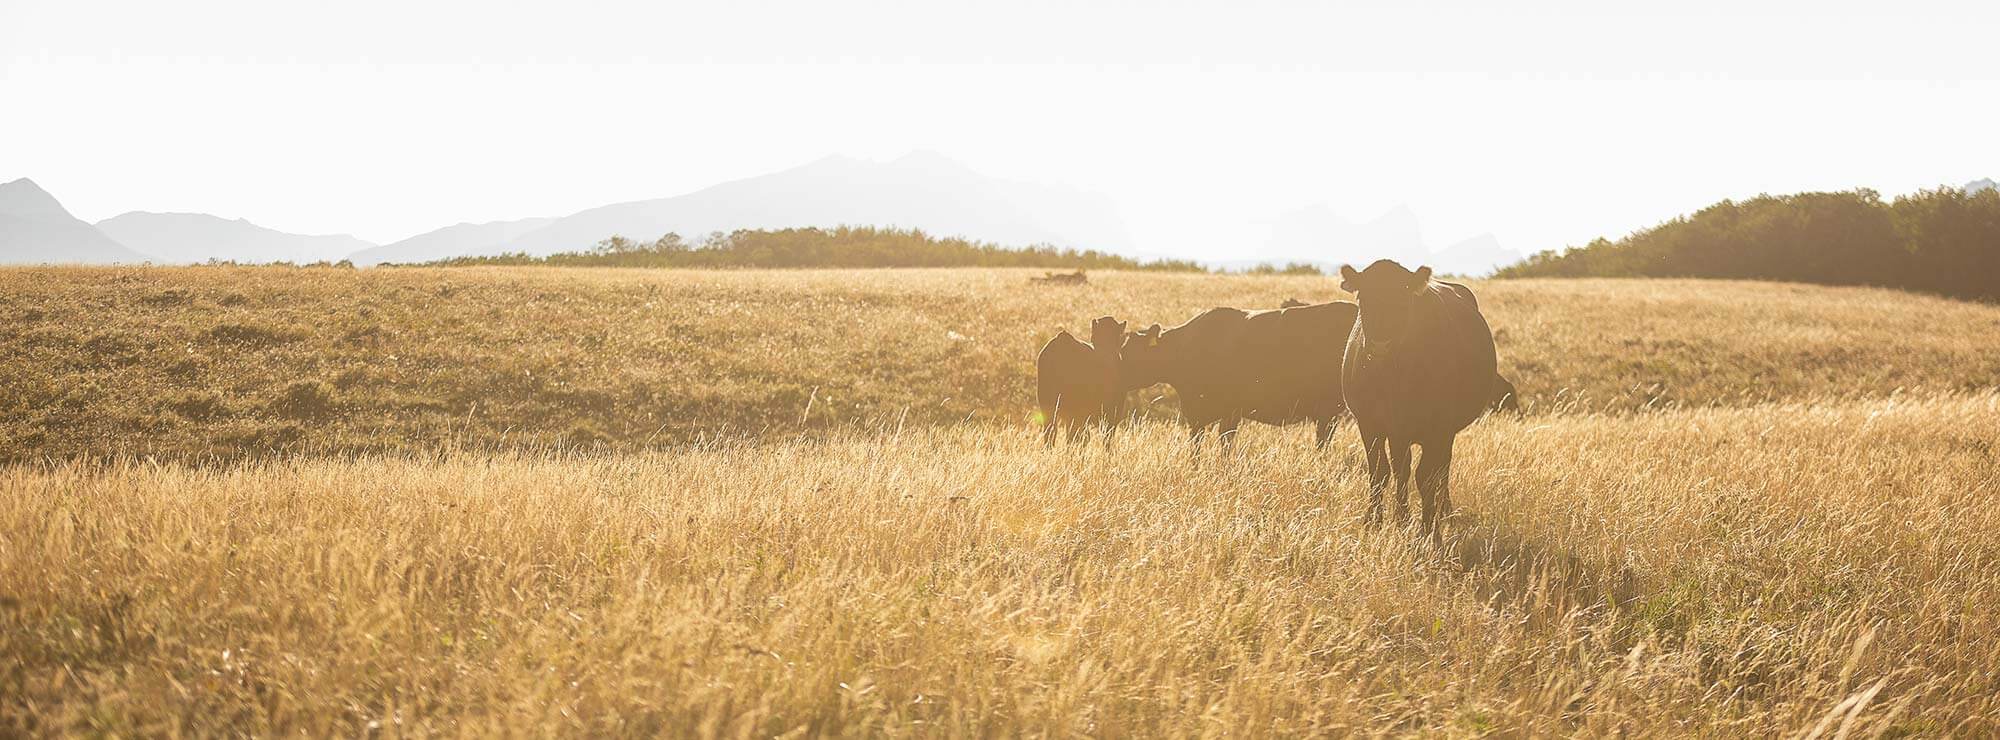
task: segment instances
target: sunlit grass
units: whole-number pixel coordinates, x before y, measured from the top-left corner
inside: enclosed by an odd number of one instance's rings
[[[1274,307],[1287,298],[1321,301],[1347,297],[1331,278],[1093,272],[1081,288],[1030,285],[1038,271],[993,269],[738,271],[543,268],[367,270],[201,267],[197,268],[8,268],[0,277],[0,461],[124,454],[170,459],[259,457],[281,453],[423,453],[448,445],[493,450],[561,444],[623,450],[662,449],[717,438],[767,440],[888,424],[1025,423],[1034,408],[1033,360],[1041,345],[1062,328],[1081,333],[1097,315],[1172,325],[1212,306]],[[1530,413],[1696,406],[1994,388],[2000,379],[2000,308],[1880,290],[1704,281],[1522,281],[1487,281],[1474,286],[1498,339],[1501,370],[1517,383]],[[1155,418],[1172,418],[1171,404],[1148,405],[1149,392],[1134,407]]]
[[[1248,428],[1233,458],[1191,463],[1173,426],[1145,424],[1115,442],[1043,449],[1025,425],[881,428],[810,439],[639,453],[457,453],[376,459],[289,458],[220,467],[128,462],[0,467],[0,726],[23,732],[357,734],[374,729],[482,734],[949,734],[1246,735],[1369,732],[1762,736],[1810,731],[1974,736],[2000,732],[2000,515],[1993,506],[2000,399],[1980,394],[1682,410],[1640,415],[1568,414],[1486,419],[1461,436],[1448,545],[1433,551],[1411,532],[1363,527],[1361,469],[1346,427],[1332,452],[1313,453],[1307,429]]]

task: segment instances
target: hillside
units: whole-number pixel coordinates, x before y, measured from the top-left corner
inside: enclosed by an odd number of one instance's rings
[[[830,228],[846,225],[925,230],[930,233],[1015,246],[1042,244],[1105,251],[1130,250],[1130,237],[1109,200],[1064,188],[992,178],[936,153],[919,151],[884,163],[836,155],[793,168],[719,184],[677,196],[606,205],[572,214],[465,254],[520,253],[536,256],[582,251],[614,235],[645,243],[672,232],[694,241],[713,233],[745,229]],[[374,250],[365,256],[369,262],[412,263],[454,256],[410,248]]]
[[[1408,266],[1429,265],[1442,274],[1484,276],[1525,256],[1502,246],[1493,235],[1482,235],[1434,247],[1424,238],[1417,215],[1407,207],[1396,207],[1373,219],[1359,222],[1346,221],[1324,203],[1283,212],[1270,220],[1269,233],[1260,247],[1253,241],[1245,249],[1233,250],[1230,259],[1214,261],[1221,267],[1239,269],[1261,263],[1279,264],[1294,263],[1315,265],[1328,274],[1336,274],[1342,264],[1364,265],[1376,259],[1392,259]]]
[[[1176,323],[1209,306],[1271,307],[1288,297],[1322,300],[1340,297],[1332,279],[1317,277],[1094,272],[1083,288],[1031,286],[1029,269],[723,271],[517,268],[357,270],[263,267],[10,270],[0,271],[0,353],[9,382],[0,386],[0,459],[121,454],[171,456],[523,446],[576,443],[630,449],[889,425],[1025,424],[1032,406],[1033,356],[1047,337],[1106,313],[1143,323]],[[1669,406],[1730,406],[1769,401],[1885,397],[1897,392],[1972,391],[2000,386],[2000,309],[1884,290],[1691,280],[1503,280],[1475,284],[1498,339],[1502,370],[1514,379],[1535,415],[1570,409],[1622,413]],[[1170,400],[1141,411],[1171,418]]]
[[[358,251],[374,247],[372,243],[347,235],[305,235],[286,233],[254,224],[242,219],[231,220],[206,214],[190,213],[156,213],[134,211],[98,222],[97,227],[109,236],[127,246],[152,256],[162,263],[200,263],[212,260],[246,263],[291,262],[301,264],[339,261]]]
[[[416,263],[462,257],[486,256],[504,253],[509,241],[554,223],[554,218],[530,218],[517,220],[457,224],[384,245],[366,248],[347,256],[357,266],[370,266],[393,261]]]
[[[1695,277],[1786,281],[1836,285],[1873,285],[1908,289],[1979,300],[2000,300],[2000,193],[1981,182],[1961,188],[1941,188],[1884,201],[1870,190],[1757,197],[1740,202],[1726,200],[1691,214],[1614,241],[1603,239],[1563,252],[1546,251],[1498,272],[1497,277]]]
[[[29,179],[22,178],[0,185],[0,264],[83,264],[136,263],[148,261],[149,257],[121,244],[90,224],[74,217],[52,196]]]

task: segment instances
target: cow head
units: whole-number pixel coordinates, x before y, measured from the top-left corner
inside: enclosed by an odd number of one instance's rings
[[[1162,382],[1166,373],[1168,355],[1163,340],[1163,328],[1157,323],[1147,328],[1125,335],[1121,351],[1121,374],[1125,388],[1139,388]]]
[[[1116,351],[1120,351],[1127,324],[1110,316],[1104,316],[1093,320],[1091,327],[1091,344],[1098,349]]]
[[[1411,272],[1392,260],[1378,260],[1360,272],[1345,264],[1341,269],[1342,289],[1355,293],[1363,333],[1370,348],[1386,352],[1397,344],[1406,334],[1419,297],[1429,295],[1432,269],[1426,266]]]

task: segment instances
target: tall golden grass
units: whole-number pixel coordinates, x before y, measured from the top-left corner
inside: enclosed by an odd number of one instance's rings
[[[1365,476],[1348,427],[1330,452],[1314,452],[1305,428],[1248,427],[1231,455],[1192,460],[1162,403],[1113,441],[1042,448],[1028,425],[1033,350],[1051,333],[1101,314],[1170,324],[1204,307],[1337,298],[1328,279],[1097,273],[1084,289],[1029,287],[1026,272],[998,270],[733,272],[188,268],[0,271],[0,571],[0,734],[924,735],[1607,734],[1852,737],[2000,734],[2000,464],[2000,308],[1873,290],[1694,281],[1494,281],[1475,286],[1529,413],[1485,419],[1460,436],[1446,543],[1360,524]]]
[[[1993,506],[2000,396],[1976,395],[1484,420],[1461,437],[1455,497],[1461,507],[1440,550],[1411,531],[1363,527],[1361,467],[1350,446],[1317,455],[1303,430],[1250,429],[1232,458],[1191,463],[1172,426],[1145,423],[1114,442],[1043,449],[1025,429],[962,426],[642,454],[460,454],[388,459],[288,459],[214,468],[152,463],[17,465],[0,470],[0,656],[0,725],[24,733],[592,734],[1190,735],[1335,733],[1775,735],[1985,735],[2000,727],[2000,517]]]

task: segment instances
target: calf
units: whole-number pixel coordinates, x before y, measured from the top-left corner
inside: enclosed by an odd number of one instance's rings
[[[1109,428],[1123,417],[1125,389],[1120,379],[1119,346],[1127,324],[1105,315],[1092,322],[1092,343],[1079,341],[1066,330],[1060,332],[1043,347],[1037,358],[1037,393],[1043,427],[1042,436],[1045,444],[1053,446],[1060,424],[1072,440],[1090,423],[1102,423]]]

